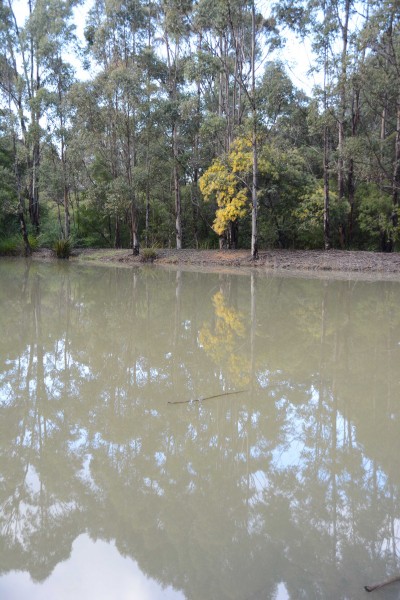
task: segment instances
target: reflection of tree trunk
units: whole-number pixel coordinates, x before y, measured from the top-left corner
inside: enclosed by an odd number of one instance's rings
[[[250,356],[251,370],[250,368],[251,376],[251,382],[252,392],[254,387],[255,381],[255,362],[254,364],[255,351],[256,322],[256,281],[254,273],[251,274],[250,289],[251,298],[250,307]]]
[[[176,272],[175,287],[175,314],[173,335],[172,364],[172,381],[174,388],[176,385],[176,383],[180,373],[179,366],[178,348],[180,336],[181,322],[181,308],[182,286],[182,274],[181,270]]]
[[[46,412],[45,407],[47,396],[45,381],[44,351],[42,335],[41,302],[41,296],[40,279],[37,275],[33,281],[31,292],[31,301],[33,312],[33,318],[35,337],[37,362],[36,363],[36,396],[35,411],[37,419],[37,426],[39,449],[41,453],[43,446],[43,442],[46,438],[47,433],[46,424]]]
[[[69,276],[69,272],[66,273],[66,280],[65,291],[63,285],[61,297],[62,307],[65,312],[65,325],[64,348],[64,380],[63,393],[65,398],[69,398],[70,390],[71,376],[69,367],[70,345],[70,331],[71,309],[71,284]]]
[[[372,497],[371,508],[374,514],[376,514],[379,501],[378,476],[378,470],[376,461],[374,460],[372,464]],[[372,549],[372,558],[377,559],[380,553],[378,546],[379,543],[377,539],[378,531],[375,534],[375,539],[370,540],[372,541],[371,547]]]
[[[177,270],[176,277],[176,285],[175,294],[176,298],[175,307],[175,316],[174,339],[174,345],[175,347],[179,338],[180,331],[181,311],[182,282],[182,272]]]
[[[397,545],[396,547],[397,542],[396,529],[395,523],[397,520],[395,516],[396,514],[396,501],[397,499],[394,490],[393,483],[390,486],[390,509],[391,507],[390,516],[391,542],[392,544],[392,554],[393,564],[397,567]]]
[[[319,395],[316,430],[315,451],[315,471],[318,472],[321,449],[323,446],[322,442],[323,428],[322,420],[323,416],[325,387],[322,374],[325,369],[326,319],[326,311],[327,287],[327,282],[323,282],[323,293],[321,309],[320,351],[319,382]]]
[[[336,388],[336,380],[335,373],[333,373],[332,390],[332,445],[331,450],[332,454],[331,465],[332,469],[331,473],[332,487],[333,523],[333,559],[335,566],[338,558],[338,537],[337,532],[338,510],[338,504],[337,473],[338,467],[337,463],[338,443],[338,433],[337,429],[338,417],[338,396]],[[339,352],[338,334],[336,330],[335,336],[334,353],[334,365],[337,365],[340,358]]]
[[[333,546],[332,550],[333,554],[333,561],[336,566],[337,558],[337,548],[338,544],[337,531],[337,525],[338,515],[337,506],[338,502],[337,481],[337,445],[338,441],[337,430],[337,422],[338,414],[336,392],[333,390],[331,426],[332,430],[331,461],[331,477],[332,499],[332,503],[333,535]]]

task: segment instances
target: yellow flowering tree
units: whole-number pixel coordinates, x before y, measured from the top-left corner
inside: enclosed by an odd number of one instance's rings
[[[238,138],[232,143],[230,151],[225,160],[219,158],[215,159],[199,180],[200,189],[205,201],[215,201],[217,205],[216,215],[213,225],[213,229],[220,237],[220,247],[237,248],[238,221],[248,213],[249,209],[250,190],[247,182],[251,173],[252,163],[252,150],[251,141],[244,138]]]

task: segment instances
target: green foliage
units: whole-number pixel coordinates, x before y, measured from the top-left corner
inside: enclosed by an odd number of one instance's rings
[[[157,252],[155,248],[143,248],[141,251],[141,261],[146,263],[153,262],[157,257]]]
[[[261,146],[259,165],[259,195],[260,203],[259,234],[260,246],[278,246],[283,248],[292,247],[296,244],[296,221],[292,212],[298,205],[302,197],[315,187],[315,179],[307,172],[305,160],[302,153],[296,148],[287,147],[277,141]]]
[[[0,255],[9,255],[7,256],[19,255],[21,251],[21,240],[16,236],[10,237],[0,238]]]
[[[9,236],[0,237],[0,255],[8,255],[13,256],[20,255],[24,254],[25,249],[23,239],[21,233],[17,233]],[[32,251],[37,251],[39,248],[39,239],[35,236],[31,234],[28,234],[28,240]]]
[[[350,220],[347,201],[338,202],[331,192],[332,244],[386,250],[397,241],[399,233],[393,207],[398,187],[398,149],[396,145],[399,51],[396,3],[375,3],[366,22],[355,29],[351,17],[346,32],[352,40],[344,56],[335,49],[345,23],[345,2],[328,3],[325,13],[314,1],[287,2],[256,18],[256,89],[250,93],[252,32],[250,6],[235,0],[228,5],[223,0],[161,4],[156,11],[141,3],[98,3],[89,11],[85,34],[88,45],[84,64],[93,64],[95,75],[84,82],[74,82],[73,68],[64,61],[73,44],[72,2],[32,3],[32,15],[17,29],[13,13],[18,8],[14,0],[3,8],[1,29],[4,106],[0,111],[0,232],[7,252],[13,252],[14,237],[19,240],[18,210],[23,209],[29,232],[42,232],[30,245],[53,247],[59,238],[67,236],[78,246],[131,246],[133,237],[146,245],[173,246],[176,238],[175,205],[180,200],[174,184],[178,181],[181,203],[182,237],[184,246],[212,247],[218,244],[217,233],[231,245],[251,245],[250,197],[252,168],[251,134],[255,115],[258,135],[258,246],[322,248],[323,197],[319,183],[326,163],[333,191],[341,174],[341,190],[350,200],[359,186]],[[317,61],[311,68],[327,72],[327,89],[315,88],[311,99],[295,88],[284,63],[268,60],[268,51],[279,42],[276,20],[309,35]],[[32,190],[39,190],[40,217],[29,210]],[[328,130],[328,164],[323,161],[323,133]],[[343,123],[343,140],[339,141],[337,125]],[[360,50],[357,60],[349,50],[356,47]],[[158,42],[166,44],[162,51],[155,50]],[[205,203],[201,202],[199,179]]]
[[[11,139],[4,135],[0,135],[0,233],[3,232],[6,237],[12,237],[14,232],[18,230],[17,211],[17,202],[13,164],[13,154],[12,150]]]
[[[363,184],[358,190],[356,196],[356,200],[358,207],[358,223],[360,231],[363,236],[365,245],[367,249],[376,250],[386,250],[388,245],[392,242],[396,242],[399,238],[400,230],[400,225],[394,225],[395,219],[393,218],[394,214],[392,198],[380,190],[376,185],[370,184],[371,185]],[[400,211],[397,207],[397,223],[400,219]]]
[[[313,191],[305,195],[301,200],[299,205],[291,212],[296,222],[296,233],[299,247],[309,249],[323,248],[324,242],[323,228],[324,210],[324,189],[321,181],[316,186]],[[350,207],[347,201],[339,201],[336,193],[330,191],[330,221],[334,240],[334,245],[339,245],[339,240],[340,232],[346,222],[349,213]]]
[[[67,259],[70,257],[72,249],[71,243],[69,239],[60,239],[55,242],[53,249],[56,254],[57,258],[62,259]]]
[[[106,215],[101,214],[97,208],[89,202],[84,201],[79,204],[79,209],[76,213],[75,225],[71,232],[74,239],[74,245],[81,247],[95,247],[99,248],[112,246],[112,240],[110,234],[109,220]]]
[[[57,213],[56,206],[53,202],[50,203],[43,203],[41,213],[41,230],[38,236],[38,243],[40,247],[49,248],[53,248],[56,242],[61,237],[60,226]]]
[[[38,250],[40,246],[40,238],[37,236],[32,235],[34,234],[29,234],[28,236],[28,240],[31,250],[34,252]]]
[[[218,243],[215,237],[211,238],[213,239],[205,239],[200,242],[199,249],[204,250],[217,249],[218,247]]]

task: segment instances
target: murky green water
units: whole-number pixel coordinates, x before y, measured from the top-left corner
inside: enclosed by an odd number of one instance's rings
[[[400,572],[400,283],[391,282],[333,281],[80,266],[72,264],[30,264],[4,260],[0,261],[0,449],[0,599],[134,599],[354,599],[370,597],[362,587]],[[394,584],[374,597],[398,598],[400,584]]]

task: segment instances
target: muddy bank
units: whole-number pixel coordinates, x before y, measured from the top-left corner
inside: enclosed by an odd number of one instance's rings
[[[248,250],[204,250],[186,249],[182,250],[168,249],[157,249],[153,264],[158,265],[190,268],[229,269],[255,269],[261,272],[277,271],[286,272],[296,272],[321,274],[348,273],[373,274],[400,276],[400,253],[385,254],[372,252],[332,250],[328,251],[280,250],[260,251],[258,260],[253,261]],[[133,256],[131,250],[97,249],[86,249],[84,250],[74,250],[71,260],[78,261],[93,261],[103,263],[112,263],[136,266],[143,264],[143,256]],[[49,260],[55,260],[54,253],[48,250],[43,250],[34,254],[34,259]]]

